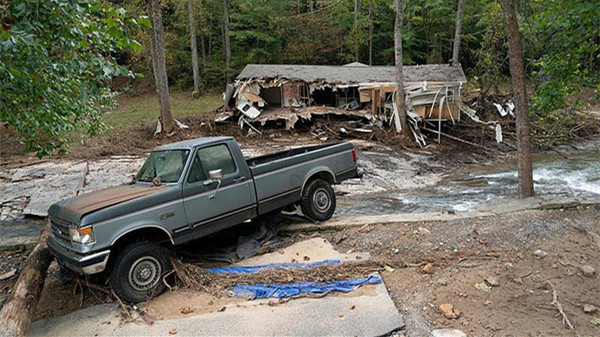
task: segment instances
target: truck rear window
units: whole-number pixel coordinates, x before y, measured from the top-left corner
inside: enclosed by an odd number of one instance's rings
[[[151,182],[156,177],[160,178],[161,182],[166,183],[173,183],[178,181],[185,166],[190,150],[164,150],[162,151],[152,151],[136,177],[137,181]]]

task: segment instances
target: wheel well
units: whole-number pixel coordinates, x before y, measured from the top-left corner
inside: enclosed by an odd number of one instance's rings
[[[335,184],[335,179],[332,173],[331,173],[327,171],[319,171],[308,178],[302,187],[302,192],[303,194],[304,190],[309,183],[315,180],[320,179],[321,179],[327,182],[331,185]]]
[[[123,235],[117,239],[111,247],[111,252],[109,260],[109,264],[111,264],[112,260],[117,257],[122,250],[129,245],[136,242],[153,242],[168,247],[172,247],[172,239],[166,231],[156,227],[141,227],[143,228],[136,229]]]

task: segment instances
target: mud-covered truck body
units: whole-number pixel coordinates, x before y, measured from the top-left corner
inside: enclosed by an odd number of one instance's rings
[[[336,199],[331,185],[359,176],[355,149],[351,143],[339,143],[297,148],[248,159],[244,158],[238,145],[232,137],[208,137],[170,144],[152,151],[132,184],[109,188],[81,195],[55,203],[48,209],[52,230],[47,244],[62,267],[83,274],[107,273],[112,287],[120,297],[132,302],[142,301],[160,292],[165,288],[161,278],[170,268],[169,247],[186,243],[268,213],[277,212],[289,206],[300,205],[304,214],[313,220],[322,221],[329,219],[335,211]]]

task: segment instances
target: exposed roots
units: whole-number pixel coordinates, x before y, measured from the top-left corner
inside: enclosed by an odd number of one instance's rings
[[[546,281],[546,282],[550,287],[552,291],[553,297],[553,299],[551,303],[558,311],[562,318],[563,324],[570,328],[575,334],[577,337],[581,337],[575,329],[573,325],[564,311],[562,306],[560,302],[558,302],[558,298],[557,293],[553,285],[550,281]]]

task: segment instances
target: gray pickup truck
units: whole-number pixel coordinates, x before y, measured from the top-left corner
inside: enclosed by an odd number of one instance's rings
[[[356,151],[350,142],[297,148],[248,159],[244,158],[239,146],[232,137],[211,137],[185,141],[167,145],[152,151],[132,184],[119,186],[81,195],[53,204],[49,209],[52,232],[48,239],[48,245],[61,266],[81,274],[108,273],[110,286],[122,298],[130,302],[140,302],[164,291],[163,276],[170,268],[169,247],[189,242],[268,213],[278,212],[287,207],[299,205],[305,216],[318,221],[328,220],[335,212],[336,198],[331,185],[360,176],[356,163]]]

